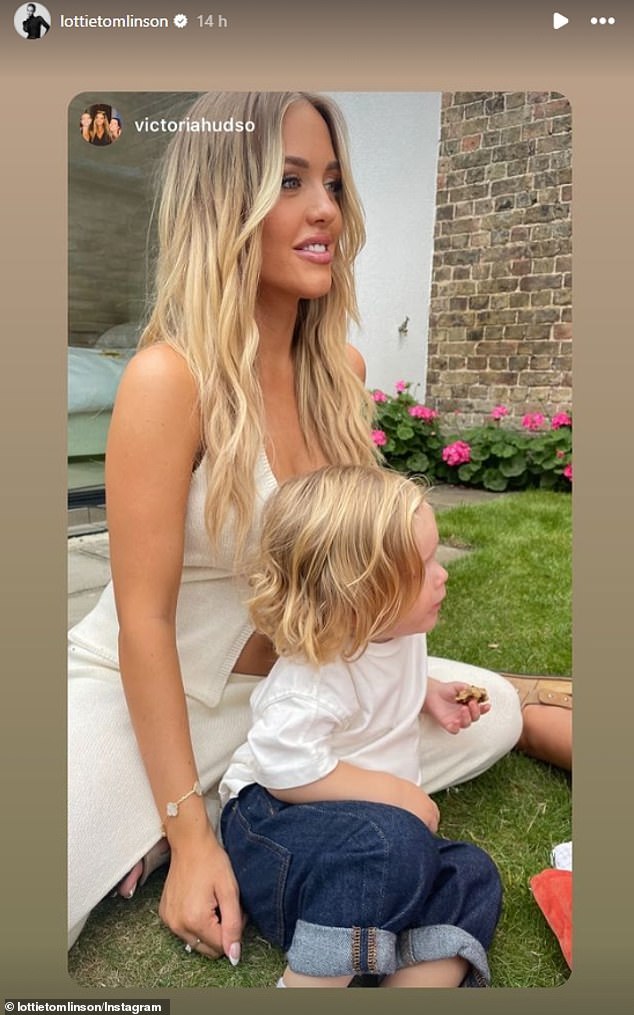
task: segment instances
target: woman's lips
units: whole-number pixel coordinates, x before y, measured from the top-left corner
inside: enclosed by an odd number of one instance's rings
[[[327,265],[331,263],[333,258],[333,254],[328,248],[323,245],[317,244],[312,244],[305,247],[294,248],[295,252],[305,260],[315,264],[323,265]]]

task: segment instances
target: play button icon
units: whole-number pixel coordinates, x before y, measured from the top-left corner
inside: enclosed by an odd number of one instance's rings
[[[568,24],[569,20],[566,16],[563,15],[558,12],[553,12],[553,28],[556,30]]]

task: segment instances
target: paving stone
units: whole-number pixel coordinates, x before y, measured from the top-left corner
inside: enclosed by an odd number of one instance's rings
[[[86,553],[79,549],[70,549],[68,557],[68,591],[70,595],[86,590],[101,588],[110,580],[110,567],[108,559],[96,553]]]
[[[96,534],[84,534],[80,536],[74,537],[68,540],[69,551],[81,552],[85,554],[100,556],[109,559],[109,537],[107,532],[100,532]]]
[[[68,628],[72,627],[87,615],[96,603],[101,593],[101,588],[95,588],[76,593],[69,596],[68,601]]]
[[[467,555],[471,552],[469,549],[452,547],[444,544],[439,544],[436,556],[439,563],[444,567],[450,565],[453,561],[461,558]]]
[[[449,485],[440,485],[431,489],[428,495],[428,499],[436,511],[445,510],[458,506],[485,503],[505,496],[505,494],[485,490]]]

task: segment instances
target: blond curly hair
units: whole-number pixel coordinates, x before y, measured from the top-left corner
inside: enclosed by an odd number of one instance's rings
[[[260,548],[248,576],[251,594],[247,603],[254,626],[270,638],[277,655],[303,658],[318,665],[340,656],[351,659],[361,653],[370,641],[386,634],[413,604],[424,579],[424,566],[415,540],[414,518],[426,499],[426,488],[399,473],[382,468],[358,466],[329,466],[284,482],[267,502],[263,514]]]

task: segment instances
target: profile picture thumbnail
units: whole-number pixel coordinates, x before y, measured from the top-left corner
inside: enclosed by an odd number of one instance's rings
[[[47,35],[51,27],[51,14],[43,4],[29,3],[19,6],[14,15],[14,27],[21,37],[31,41],[40,39]]]
[[[122,119],[118,110],[109,103],[93,103],[85,108],[79,117],[79,130],[84,141],[98,147],[110,145],[118,140],[122,133],[123,127]]]

